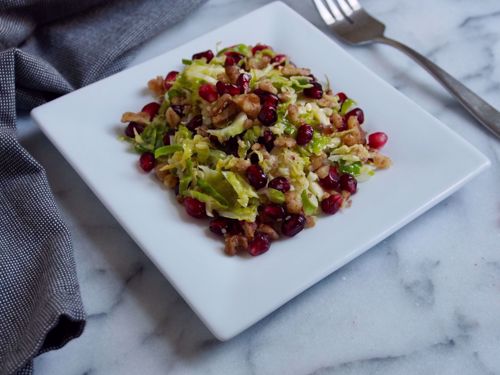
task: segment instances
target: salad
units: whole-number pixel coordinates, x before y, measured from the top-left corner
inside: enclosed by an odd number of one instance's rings
[[[146,172],[155,171],[157,177],[165,186],[174,190],[178,200],[190,216],[199,219],[209,218],[209,230],[225,239],[225,251],[229,256],[243,251],[255,256],[267,252],[272,242],[282,237],[293,237],[306,228],[314,226],[316,218],[321,215],[332,215],[351,205],[351,197],[357,192],[358,182],[368,179],[378,169],[389,168],[392,160],[378,152],[388,140],[386,133],[376,132],[367,136],[362,126],[365,121],[364,113],[348,95],[333,90],[328,82],[323,86],[309,69],[295,66],[288,57],[263,44],[253,46],[239,44],[216,51],[209,50],[194,54],[191,59],[182,59],[183,69],[149,80],[148,85],[156,100],[144,106],[140,112],[124,112],[121,121],[126,124],[124,139],[140,154],[139,165]]]

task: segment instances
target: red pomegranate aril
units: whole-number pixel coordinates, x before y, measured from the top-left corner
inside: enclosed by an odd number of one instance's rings
[[[192,58],[192,60],[205,58],[208,64],[213,58],[214,57],[214,53],[210,50],[207,50],[207,51],[200,52],[193,55]]]
[[[242,229],[240,223],[236,220],[220,217],[218,217],[211,220],[209,226],[209,230],[214,233],[220,236],[223,236],[227,234],[231,235],[241,233]]]
[[[225,67],[235,65],[236,63],[235,59],[233,57],[229,56],[227,56],[224,62],[224,65]]]
[[[144,130],[145,129],[145,125],[134,122],[130,122],[125,129],[125,134],[126,136],[131,138],[135,138],[135,134],[134,129],[139,134],[141,134]]]
[[[284,193],[289,191],[291,187],[289,181],[284,177],[280,176],[273,179],[269,182],[268,187],[278,190]]]
[[[232,84],[228,84],[220,81],[218,81],[216,85],[216,87],[218,94],[222,96],[222,95],[226,93],[232,96],[238,95],[242,92],[241,91],[240,87],[237,86]]]
[[[364,120],[364,114],[363,110],[359,108],[356,108],[350,111],[345,115],[347,121],[350,117],[355,116],[356,116],[359,124],[363,124]]]
[[[246,170],[246,176],[250,184],[257,190],[262,188],[266,186],[267,182],[267,176],[259,165],[250,165]]]
[[[149,172],[154,168],[155,164],[155,159],[154,155],[150,152],[146,152],[142,154],[141,155],[139,161],[140,166],[145,172]]]
[[[241,73],[238,77],[236,83],[236,84],[240,89],[240,93],[243,94],[247,92],[248,92],[249,89],[250,75],[246,73]]]
[[[347,98],[347,96],[344,92],[340,92],[335,95],[338,97],[338,101],[339,105],[342,105]]]
[[[219,96],[215,86],[207,83],[201,85],[198,92],[200,97],[209,102],[213,102],[217,100]]]
[[[258,116],[258,120],[265,126],[270,126],[274,124],[277,121],[278,117],[277,112],[275,108],[271,106],[262,106]]]
[[[190,120],[186,126],[189,130],[194,132],[195,130],[203,124],[203,119],[201,115],[196,115]]]
[[[261,44],[257,44],[251,49],[252,53],[252,54],[256,54],[259,51],[267,49],[271,49],[272,48],[267,45]]]
[[[244,55],[234,51],[228,51],[223,54],[227,57],[226,58],[225,64],[228,65],[233,65],[238,63],[244,56]],[[228,64],[227,62],[229,58],[230,59],[232,60],[232,64]]]
[[[261,255],[269,250],[271,241],[268,235],[264,233],[260,232],[256,231],[258,232],[255,232],[254,237],[250,242],[247,250],[250,255],[255,256]]]
[[[177,77],[177,75],[180,73],[177,71],[172,71],[168,73],[164,80],[164,87],[167,91],[171,88]]]
[[[290,237],[294,236],[304,229],[306,221],[304,216],[300,214],[293,214],[285,217],[282,224],[281,230],[283,235]]]
[[[249,159],[250,159],[251,164],[258,164],[260,160],[259,161],[259,156],[255,153],[253,153],[251,154]]]
[[[348,173],[345,173],[340,176],[339,181],[340,189],[348,192],[351,194],[355,194],[357,190],[357,182],[356,178],[352,175]]]
[[[187,214],[195,218],[199,218],[199,219],[207,217],[206,216],[206,208],[205,203],[191,197],[185,197],[183,203]]]
[[[337,190],[339,187],[339,174],[336,168],[332,166],[329,169],[328,175],[326,177],[322,178],[319,179],[319,183],[324,189],[329,190]]]
[[[373,148],[378,149],[382,148],[387,142],[388,141],[388,137],[386,133],[382,132],[377,132],[370,134],[368,138],[368,145]]]
[[[285,215],[285,211],[282,205],[271,203],[259,207],[259,218],[261,222],[273,224],[277,221],[282,220]]]
[[[320,83],[315,81],[314,81],[310,84],[314,85],[312,87],[304,89],[303,92],[306,97],[314,99],[321,99],[323,95],[323,89]]]
[[[287,59],[287,56],[283,54],[278,54],[271,59],[271,63],[274,64],[281,65],[285,63]]]
[[[342,198],[341,196],[336,194],[337,195],[331,195],[327,198],[323,199],[321,202],[321,207],[322,211],[326,214],[331,215],[335,214],[340,208],[342,204]]]
[[[313,136],[313,128],[309,125],[305,124],[300,126],[297,130],[297,134],[296,139],[297,144],[303,146],[307,144],[312,140]]]
[[[174,111],[177,114],[181,117],[185,116],[184,115],[184,106],[182,105],[171,105],[171,107]]]
[[[262,136],[258,138],[258,143],[259,143],[265,146],[266,150],[269,152],[273,149],[274,145],[274,141],[276,137],[270,130],[266,129],[265,129]]]
[[[157,115],[160,108],[160,104],[155,102],[150,102],[152,103],[149,103],[142,108],[141,112],[144,112],[148,114],[151,121]]]
[[[259,96],[261,105],[266,106],[270,106],[276,108],[279,103],[279,99],[278,96],[267,91],[257,88],[252,92],[258,96]]]

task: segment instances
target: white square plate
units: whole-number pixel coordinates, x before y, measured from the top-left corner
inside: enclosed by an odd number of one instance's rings
[[[488,159],[460,137],[356,61],[329,38],[281,2],[274,2],[214,31],[149,61],[76,91],[33,110],[32,115],[43,131],[91,188],[97,196],[174,286],[218,339],[225,340],[231,338],[380,241],[449,195],[490,164]],[[383,152],[393,159],[394,165],[361,185],[351,207],[331,217],[320,217],[316,226],[291,239],[274,243],[269,252],[257,258],[228,257],[222,252],[223,243],[207,233],[206,222],[196,223],[187,217],[170,192],[164,190],[152,175],[143,177],[137,167],[138,156],[129,151],[128,143],[117,141],[117,131],[124,128],[118,123],[123,112],[140,108],[151,99],[145,88],[148,79],[182,67],[180,61],[198,51],[214,48],[218,41],[224,46],[240,43],[254,44],[263,42],[290,56],[297,65],[311,68],[316,77],[329,77],[335,90],[345,92],[356,99],[366,116],[365,129],[369,132],[383,129],[391,138]]]

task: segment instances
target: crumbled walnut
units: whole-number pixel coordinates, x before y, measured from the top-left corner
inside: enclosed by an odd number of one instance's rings
[[[180,116],[170,107],[169,107],[166,112],[165,114],[166,120],[169,126],[169,127],[174,129],[177,128],[177,127],[181,120]]]
[[[344,145],[351,146],[357,144],[366,144],[366,135],[364,131],[361,127],[358,121],[356,116],[350,116],[347,122],[347,126],[351,131],[342,138]]]
[[[170,171],[167,169],[161,170],[165,167],[168,166],[168,163],[159,163],[161,164],[157,164],[155,168],[155,174],[160,181],[163,181],[164,177],[169,174],[170,174]]]
[[[144,112],[135,113],[131,112],[126,112],[122,115],[121,122],[125,123],[130,122],[134,122],[142,124],[146,124],[150,122],[150,117],[148,113]]]
[[[271,240],[277,240],[279,239],[279,235],[277,231],[269,225],[265,224],[260,224],[257,230],[267,235],[268,235]]]
[[[238,158],[232,167],[231,170],[235,172],[244,173],[246,170],[251,164],[251,163],[249,160]]]
[[[227,236],[225,239],[225,253],[228,255],[232,256],[236,254],[240,251],[246,251],[248,248],[248,241],[246,237],[242,235],[230,235],[232,236]]]
[[[326,135],[330,135],[334,133],[336,129],[331,125],[326,125],[320,124],[318,128],[321,133]]]
[[[249,129],[253,127],[254,125],[254,121],[250,119],[246,119],[244,123],[244,127],[245,129]]]
[[[338,104],[335,98],[335,97],[327,95],[323,95],[323,97],[315,102],[321,107],[332,108],[336,106]]]
[[[373,154],[372,153],[372,157],[374,165],[378,168],[382,169],[386,169],[390,167],[392,163],[391,159],[388,157],[377,152]]]
[[[352,146],[351,145],[350,152],[353,156],[354,155],[358,156],[362,161],[366,161],[369,157],[370,159],[370,153],[366,148],[366,147],[360,144],[356,144]]]
[[[323,166],[324,163],[327,159],[327,157],[325,153],[323,152],[319,155],[312,155],[311,158],[311,162],[310,167],[313,172]]]
[[[229,94],[225,94],[220,97],[217,100],[212,106],[212,108],[210,112],[212,117],[212,122],[216,127],[220,125],[226,125],[226,122],[233,118],[239,111],[238,107],[232,100],[231,96]]]
[[[285,66],[282,70],[282,74],[285,76],[307,76],[311,73],[310,69],[304,68],[299,68],[293,65],[290,64]]]
[[[234,102],[249,118],[253,119],[257,118],[261,108],[260,102],[260,98],[255,94],[252,93],[248,94],[239,95],[232,98]]]
[[[276,95],[279,92],[269,79],[265,79],[261,81],[260,80],[258,88],[259,87],[262,90]]]
[[[288,107],[287,112],[288,110],[287,115],[288,119],[293,123],[296,124],[300,123],[298,108],[296,105],[292,104],[291,103]]]
[[[235,84],[237,80],[239,75],[240,75],[240,71],[237,65],[230,65],[225,67],[225,72],[229,80],[232,84]]]
[[[294,214],[298,214],[302,212],[302,208],[303,208],[301,199],[300,198],[296,191],[289,191],[285,193],[285,201],[287,212]]]
[[[242,221],[241,224],[245,237],[249,240],[252,240],[254,237],[255,231],[257,227],[257,224],[254,222],[250,222]]]
[[[206,125],[202,125],[196,129],[197,134],[198,134],[204,137],[209,137],[210,134],[207,131],[208,129]]]
[[[156,96],[163,96],[166,91],[164,85],[164,81],[163,77],[159,76],[157,76],[157,77],[148,81],[148,87],[151,92]]]
[[[222,82],[225,83],[230,83],[230,81],[228,77],[225,73],[221,73],[217,75],[217,80]]]
[[[316,173],[320,179],[327,177],[329,173],[330,167],[329,165],[324,165],[316,170]]]
[[[305,228],[310,228],[315,226],[316,222],[316,218],[313,216],[311,216],[307,215],[306,218]]]
[[[274,142],[274,145],[278,147],[282,147],[293,148],[297,143],[295,139],[290,137],[280,136],[276,138]]]
[[[269,64],[272,58],[266,55],[264,55],[259,58],[250,58],[248,61],[248,68],[251,69],[262,69],[266,68]]]
[[[344,121],[342,117],[339,113],[334,112],[330,118],[330,120],[333,125],[337,130],[341,130],[344,129]]]
[[[176,187],[179,182],[179,181],[178,177],[172,174],[169,174],[165,175],[162,181],[165,186],[172,189]]]
[[[184,109],[185,113],[189,112],[189,108],[188,105],[190,104],[190,100],[186,97],[181,95],[177,95],[179,96],[174,96],[174,97],[170,99],[171,104],[176,105],[182,105],[186,106]]]
[[[292,98],[291,94],[288,92],[285,92],[278,94],[279,101],[284,103],[290,101]]]

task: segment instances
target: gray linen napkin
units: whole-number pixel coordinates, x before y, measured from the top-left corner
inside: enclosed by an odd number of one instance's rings
[[[28,110],[47,101],[116,72],[124,68],[134,49],[146,40],[184,17],[206,0],[123,0],[119,1],[89,0],[70,1],[62,0],[2,0],[0,4],[0,374],[32,374],[32,357],[47,351],[59,348],[83,332],[85,318],[75,268],[70,235],[58,212],[43,168],[16,140],[16,109]]]

